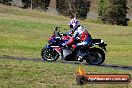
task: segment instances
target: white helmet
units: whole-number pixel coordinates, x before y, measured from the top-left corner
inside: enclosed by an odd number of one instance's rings
[[[69,26],[71,26],[71,24],[74,30],[75,31],[80,24],[79,21],[75,18],[73,19],[69,22]]]

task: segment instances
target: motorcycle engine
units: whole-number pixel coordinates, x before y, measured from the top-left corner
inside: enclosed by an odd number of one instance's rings
[[[72,57],[73,50],[69,48],[64,48],[63,51],[63,58],[66,60],[73,58]]]

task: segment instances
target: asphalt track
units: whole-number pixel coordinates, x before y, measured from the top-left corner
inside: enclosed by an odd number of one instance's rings
[[[47,62],[45,61],[40,58],[30,58],[20,57],[16,57],[4,55],[2,56],[0,56],[0,59],[11,60],[25,61],[29,61],[38,62],[44,62],[42,63]],[[132,72],[132,66],[125,66],[117,65],[107,64],[103,64],[98,66],[99,67],[111,68],[116,69],[127,70],[131,70]],[[54,63],[58,63],[71,64],[80,65],[81,64],[86,65],[90,65],[88,64],[83,62],[73,61],[75,62],[71,61],[73,62],[69,61],[59,60],[60,61],[51,62]],[[94,64],[94,66],[95,66],[95,65]]]

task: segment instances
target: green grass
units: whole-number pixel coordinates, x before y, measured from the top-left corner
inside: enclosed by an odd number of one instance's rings
[[[132,22],[131,19],[128,23],[129,26],[132,26]]]
[[[28,62],[21,61],[1,60],[0,65],[1,72],[0,73],[0,87],[5,88],[47,88],[45,87],[51,88],[55,87],[60,88],[79,88],[81,87],[76,84],[75,76],[76,70],[77,70],[79,66],[78,65],[74,65],[58,63],[52,63],[30,62],[26,61]],[[112,74],[117,73],[124,74],[132,74],[132,72],[126,70],[125,72],[122,70],[117,70],[109,68],[98,67],[92,66],[84,66],[83,66],[85,70],[86,68],[87,73],[101,74]],[[101,84],[103,85],[95,84],[91,84],[82,86],[84,88],[92,87],[93,88],[115,88],[120,87],[125,88],[129,88],[132,86],[129,84]]]
[[[0,5],[0,56],[4,55],[17,56],[15,57],[37,58],[41,58],[40,54],[41,48],[47,44],[47,42],[48,38],[52,35],[54,27],[59,26],[61,27],[62,32],[64,32],[64,28],[68,29],[68,21],[71,19],[61,16],[54,15],[34,10],[24,10],[19,8]],[[33,88],[31,87],[37,88],[56,87],[63,88],[61,87],[68,88],[79,88],[81,87],[76,85],[75,76],[75,72],[79,65],[74,65],[58,63],[54,63],[32,62],[26,61],[4,60],[0,60],[0,87],[3,88]],[[80,23],[86,27],[93,38],[100,38],[102,39],[108,44],[107,49],[105,64],[112,64],[119,65],[132,66],[132,27],[131,25],[123,27],[121,26],[116,26],[100,24],[95,23],[88,20],[80,21]],[[111,74],[117,73],[122,74],[124,73],[132,75],[132,71],[126,70],[120,70],[116,69],[108,68],[93,66],[83,66],[86,70],[89,73],[100,73],[104,74],[113,73]],[[85,87],[104,88],[120,88],[118,87],[126,88],[130,88],[131,84],[131,82],[129,85],[127,84],[118,85],[118,84],[113,85],[109,84],[99,85],[101,84],[92,84],[81,86],[82,87],[87,88]]]

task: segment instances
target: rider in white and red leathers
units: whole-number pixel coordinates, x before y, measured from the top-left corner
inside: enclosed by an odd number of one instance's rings
[[[89,46],[91,44],[92,40],[91,36],[88,32],[84,27],[81,26],[79,27],[78,28],[74,33],[73,39],[74,37],[74,39],[78,38],[82,41],[81,42],[76,44],[77,45],[73,45],[73,48],[75,48],[79,46]]]
[[[77,43],[73,45],[72,46],[73,50],[74,49],[78,46],[81,46],[90,45],[92,40],[91,36],[85,28],[81,26],[80,25],[79,21],[75,18],[73,19],[69,22],[70,29],[72,30],[73,35],[66,44],[67,45],[69,45],[73,43],[76,38],[79,38],[81,41],[81,43]]]
[[[72,30],[73,36],[70,37],[69,41],[64,44],[68,46],[72,44],[72,48],[75,49],[80,46],[89,46],[91,44],[92,40],[91,36],[85,28],[81,26],[80,25],[79,21],[75,18],[73,19],[69,22],[70,29]],[[74,40],[77,39],[78,38],[82,41],[79,43],[74,43],[73,45]],[[79,56],[80,58],[77,59],[79,60],[83,57]]]

